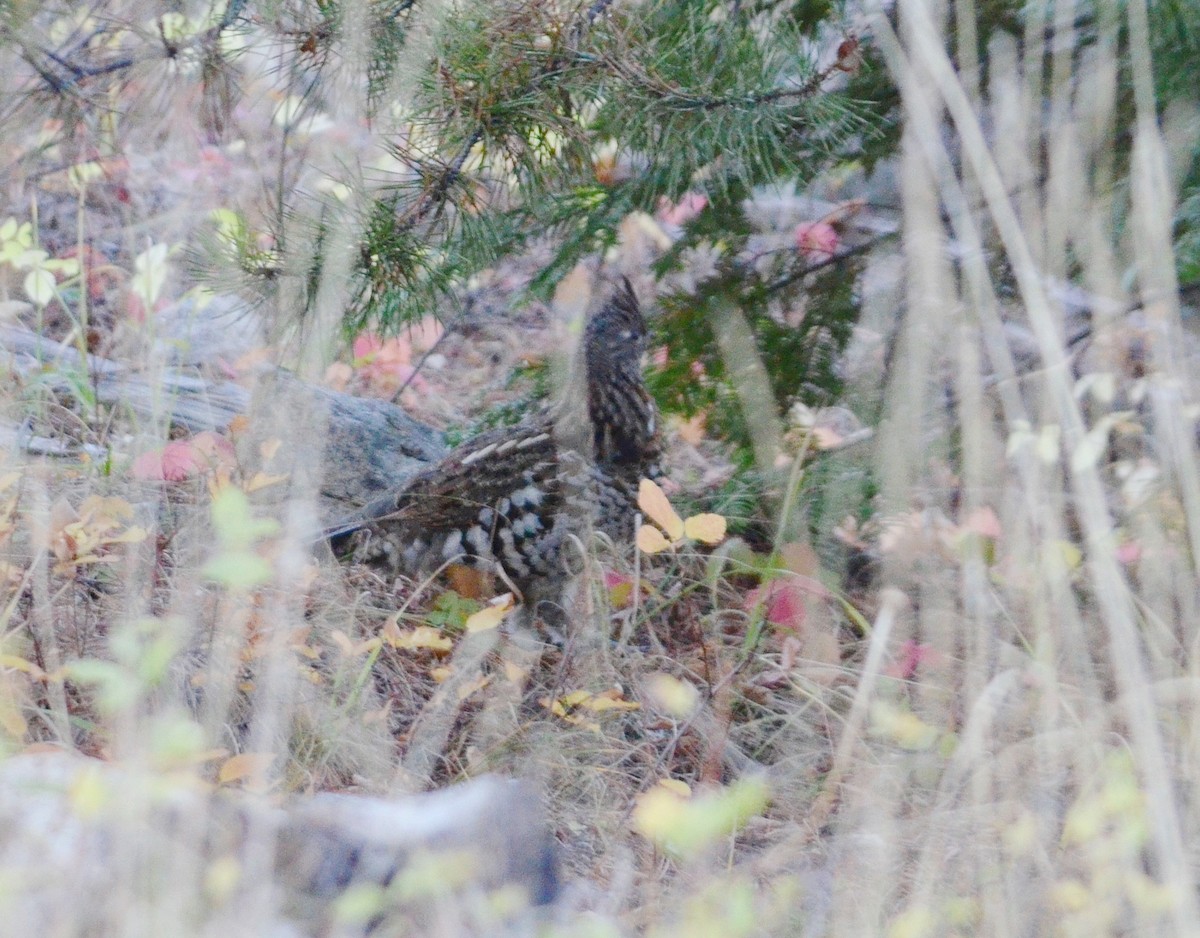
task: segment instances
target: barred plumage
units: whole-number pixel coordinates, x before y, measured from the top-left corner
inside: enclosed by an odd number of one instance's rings
[[[644,386],[641,363],[647,346],[646,324],[631,286],[626,279],[589,318],[583,342],[586,414],[568,400],[517,425],[485,432],[464,444],[350,521],[326,532],[333,543],[363,529],[375,551],[382,550],[397,571],[422,573],[450,561],[480,566],[503,574],[527,599],[554,595],[569,573],[571,540],[596,529],[619,541],[632,536],[638,480],[658,474],[659,448],[655,406]]]

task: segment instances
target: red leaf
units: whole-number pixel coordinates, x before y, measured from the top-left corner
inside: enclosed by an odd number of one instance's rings
[[[746,597],[745,604],[748,609],[763,604],[766,621],[778,627],[795,631],[802,631],[807,613],[805,592],[798,583],[790,579],[779,579],[751,590]]]
[[[796,228],[794,234],[797,246],[807,260],[818,263],[832,259],[839,245],[839,237],[835,229],[827,221],[801,222]]]
[[[222,466],[232,466],[235,460],[233,446],[227,439],[211,431],[204,431],[189,439],[172,441],[161,450],[144,453],[135,459],[131,470],[134,478],[145,481],[158,481],[179,482],[206,471]]]

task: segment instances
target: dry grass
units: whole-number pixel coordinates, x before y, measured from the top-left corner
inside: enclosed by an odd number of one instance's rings
[[[406,648],[394,640],[428,621],[432,599],[311,558],[304,536],[315,516],[314,484],[302,481],[316,441],[278,406],[257,409],[253,438],[284,441],[280,453],[241,452],[225,487],[246,489],[259,468],[292,478],[286,500],[259,491],[221,527],[206,481],[162,486],[129,479],[131,460],[166,441],[166,423],[90,405],[85,388],[54,387],[30,370],[3,371],[4,414],[111,456],[39,460],[12,448],[0,468],[0,736],[6,753],[46,742],[147,769],[170,784],[217,779],[233,753],[264,753],[262,765],[228,783],[299,793],[328,789],[392,793],[443,785],[487,771],[535,778],[544,788],[570,883],[552,928],[561,934],[848,935],[1186,934],[1196,930],[1197,716],[1196,631],[1200,480],[1195,461],[1194,337],[1182,331],[1170,249],[1172,151],[1140,84],[1126,228],[1114,232],[1113,72],[1103,54],[1071,56],[1065,21],[992,46],[987,80],[952,68],[926,5],[912,0],[897,34],[877,16],[871,30],[903,92],[907,131],[898,166],[903,200],[901,248],[880,248],[867,273],[854,403],[883,407],[872,456],[882,496],[856,537],[880,573],[849,600],[805,586],[806,624],[793,638],[769,628],[754,642],[753,574],[685,551],[677,563],[639,558],[648,587],[633,606],[604,583],[633,576],[630,558],[601,551],[567,605],[565,647],[447,627],[451,648]],[[252,230],[303,236],[289,192],[322,192],[326,178],[360,181],[391,128],[362,129],[352,73],[338,114],[318,130],[280,122],[277,106],[295,92],[264,34],[251,37],[232,123],[239,146],[204,146],[196,79],[185,64],[145,63],[108,124],[95,86],[63,100],[68,129],[50,153],[35,150],[45,110],[8,105],[2,147],[9,216],[36,221],[39,241],[57,258],[83,240],[105,243],[111,274],[82,300],[23,313],[49,335],[160,370],[170,349],[124,307],[147,244],[198,245],[212,209],[239,206]],[[97,808],[80,795],[79,810],[116,810],[124,825],[105,908],[56,909],[60,933],[212,932],[231,923],[264,934],[276,921],[266,883],[224,900],[183,852],[173,886],[147,894],[132,874],[145,822],[128,798]],[[333,250],[315,316],[297,327],[287,278],[262,308],[271,355],[320,378],[345,296],[345,258]],[[746,815],[688,846],[698,818],[663,819],[662,843],[646,836],[664,779],[688,783],[694,800],[725,792],[704,814]],[[104,565],[81,559],[77,539],[101,530],[80,508],[89,495],[111,496],[109,537],[141,525],[146,538],[97,548]],[[1069,281],[1091,295],[1091,331],[1084,343],[1070,342]],[[54,168],[100,159],[105,173],[81,191]],[[580,690],[641,709],[549,708]],[[730,809],[745,779],[765,782],[768,804]],[[27,843],[4,843],[4,876],[30,864]],[[248,581],[208,565],[234,557],[263,565]],[[1140,4],[1127,8],[1134,52],[1146,46]],[[755,444],[768,454],[779,420],[763,415]],[[159,296],[174,300],[186,284],[175,262]],[[144,18],[144,6],[108,3],[112,20]],[[663,688],[694,687],[697,704],[673,705]],[[329,202],[348,239],[356,208]],[[802,559],[786,577],[830,576]],[[6,266],[6,296],[21,298],[20,275]],[[6,73],[34,78],[6,47]],[[896,334],[888,369],[875,336]],[[963,29],[972,3],[956,3]]]

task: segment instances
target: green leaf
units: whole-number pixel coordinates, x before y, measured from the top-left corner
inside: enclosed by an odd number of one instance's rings
[[[204,566],[204,575],[230,589],[245,590],[269,582],[272,576],[272,568],[268,561],[260,556],[249,551],[227,550]]]
[[[31,301],[40,306],[44,306],[53,299],[55,291],[55,278],[53,274],[44,268],[40,267],[29,272],[24,279],[23,284],[24,291]]]
[[[273,519],[256,519],[248,498],[242,490],[232,486],[226,486],[214,495],[211,508],[213,522],[218,538],[224,546],[239,548],[251,545],[260,538],[274,534],[279,530],[279,524]]]

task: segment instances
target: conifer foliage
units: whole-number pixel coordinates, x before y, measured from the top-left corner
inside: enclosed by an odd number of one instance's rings
[[[745,233],[738,203],[756,186],[803,182],[867,139],[880,136],[882,108],[854,90],[846,77],[863,66],[857,40],[832,5],[824,0],[764,4],[656,2],[637,4],[487,0],[465,4],[436,28],[427,68],[414,88],[402,89],[411,122],[395,139],[395,154],[407,173],[388,184],[370,212],[363,243],[358,314],[389,320],[428,308],[432,296],[536,236],[553,235],[556,250],[537,283],[550,286],[583,254],[614,240],[619,221],[635,210],[648,211],[695,191],[708,203],[708,233],[734,239]],[[733,257],[740,246],[728,239],[722,252]],[[377,51],[384,58],[401,53],[381,44]],[[417,16],[408,9],[394,16]]]

